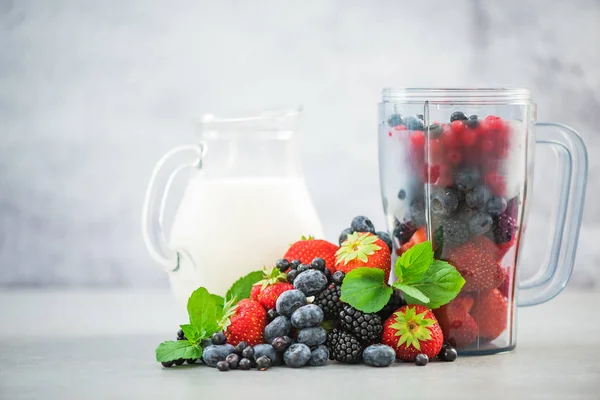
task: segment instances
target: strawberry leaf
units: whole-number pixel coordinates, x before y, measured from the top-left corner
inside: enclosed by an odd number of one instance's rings
[[[429,302],[431,300],[418,289],[407,284],[398,283],[394,283],[392,286],[400,290],[404,293],[404,297],[408,304],[415,304],[415,301],[417,301],[416,305],[417,304],[427,305]],[[410,298],[414,301],[409,301]]]
[[[341,289],[341,301],[346,302],[357,309],[367,313],[371,313],[379,311],[386,305],[391,296],[393,289],[387,285],[384,280],[385,274],[383,270],[376,268],[358,268],[349,272],[344,279]]]
[[[202,357],[202,347],[198,344],[194,344],[186,340],[182,340],[178,341],[166,341],[160,344],[155,351],[156,357],[156,361],[161,362],[165,362],[174,361],[180,359],[198,359]]]
[[[234,283],[228,291],[226,295],[225,299],[228,303],[233,301],[233,305],[243,299],[250,297],[250,293],[252,288],[255,284],[263,279],[265,275],[263,271],[254,271],[239,279]]]
[[[430,240],[415,245],[403,253],[402,256],[397,259],[394,271],[397,277],[401,277],[401,282],[404,283],[409,284],[420,281],[431,265],[434,259],[434,254]]]

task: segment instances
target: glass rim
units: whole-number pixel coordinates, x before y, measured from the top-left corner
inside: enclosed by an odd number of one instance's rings
[[[460,88],[384,88],[382,91],[382,102],[408,102],[422,103],[426,102],[438,104],[439,103],[483,103],[487,104],[494,103],[519,103],[524,104],[532,102],[531,92],[523,88]]]

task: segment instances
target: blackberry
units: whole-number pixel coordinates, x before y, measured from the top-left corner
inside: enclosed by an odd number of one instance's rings
[[[406,223],[400,223],[397,219],[395,222],[395,227],[393,232],[393,236],[399,241],[400,246],[409,241],[416,230],[416,229],[410,222]]]
[[[443,222],[444,242],[445,245],[458,246],[466,242],[469,238],[469,226],[465,223],[459,220],[449,219]]]
[[[324,290],[317,294],[315,298],[313,303],[320,307],[324,311],[325,319],[330,320],[337,319],[345,303],[341,302],[340,298],[341,294],[341,286],[337,284],[331,284]]]
[[[399,308],[407,304],[405,300],[404,300],[399,292],[393,292],[387,304],[377,313],[381,318],[384,322],[388,318]]]
[[[494,218],[494,224],[492,229],[492,233],[494,240],[497,244],[503,244],[511,241],[513,238],[516,231],[517,227],[515,219],[510,216],[507,211],[499,216]]]
[[[362,354],[363,348],[361,344],[357,338],[350,334],[341,330],[335,329],[327,335],[327,346],[329,350],[329,359],[344,363],[355,363],[360,360]]]
[[[353,334],[361,341],[368,344],[380,341],[383,328],[383,322],[381,317],[375,313],[367,314],[349,305],[345,305],[339,315],[342,328],[346,331]]]

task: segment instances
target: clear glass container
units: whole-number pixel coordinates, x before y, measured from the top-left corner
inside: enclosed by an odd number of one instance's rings
[[[459,296],[449,304],[434,311],[444,331],[445,340],[456,346],[461,354],[487,354],[513,349],[516,344],[516,306],[534,305],[551,299],[564,288],[572,272],[582,215],[588,166],[586,148],[580,136],[573,130],[563,125],[536,122],[536,108],[529,91],[522,89],[385,89],[379,108],[379,159],[381,191],[387,227],[392,238],[397,256],[410,247],[412,235],[418,230],[425,231],[427,238],[433,242],[437,258],[448,261],[460,271],[466,282]],[[528,200],[533,176],[536,144],[552,147],[561,172],[557,177],[560,194],[556,192],[551,247],[537,274],[525,281],[518,281],[518,259],[530,207]]]
[[[200,124],[200,133],[197,143],[173,148],[159,160],[152,174],[144,202],[142,220],[143,237],[152,258],[168,272],[174,294],[180,305],[184,308],[190,293],[202,285],[214,294],[224,295],[232,283],[249,272],[272,266],[279,257],[286,252],[290,244],[305,236],[323,237],[323,229],[304,181],[296,151],[294,138],[300,109],[262,112],[242,118],[218,118],[212,115],[205,115]],[[165,213],[170,190],[174,181],[181,172],[188,174],[185,192],[179,203],[170,232],[165,229]]]

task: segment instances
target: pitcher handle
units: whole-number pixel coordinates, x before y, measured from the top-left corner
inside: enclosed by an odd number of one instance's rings
[[[161,157],[153,169],[145,195],[142,210],[142,234],[144,242],[152,258],[169,272],[174,272],[179,269],[182,257],[186,257],[191,261],[193,261],[185,249],[172,249],[169,245],[163,227],[164,212],[171,187],[179,173],[192,167],[201,168],[203,145],[186,145],[173,148]],[[175,168],[169,175],[162,191],[158,187],[157,183],[159,176],[168,162],[184,153],[193,153],[195,159],[191,163],[188,156],[188,162],[179,162]]]
[[[563,170],[558,180],[559,196],[554,229],[555,229],[548,258],[539,271],[530,279],[519,283],[518,306],[530,306],[546,302],[560,293],[567,284],[572,272],[575,260],[584,204],[588,169],[588,159],[586,147],[582,139],[576,131],[564,125],[552,123],[537,123],[535,127],[551,127],[555,129],[547,129],[537,132],[537,144],[550,146],[557,152],[558,164]]]

